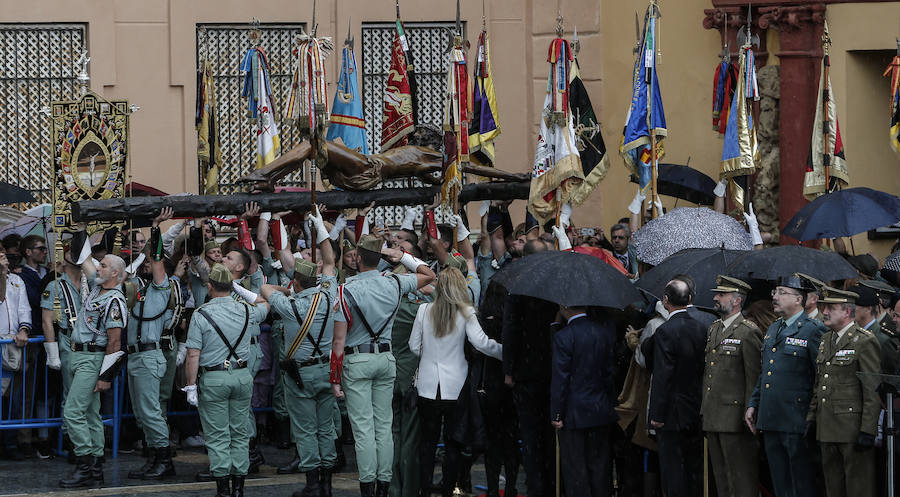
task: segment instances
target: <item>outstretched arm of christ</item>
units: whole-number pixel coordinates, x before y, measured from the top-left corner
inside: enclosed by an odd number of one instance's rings
[[[384,180],[405,177],[416,177],[426,184],[441,184],[440,175],[443,154],[429,148],[418,146],[405,146],[394,148],[379,154],[365,155],[336,142],[328,141],[328,160],[321,172],[333,185],[346,190],[357,191],[372,189]],[[256,170],[240,178],[239,182],[257,183],[262,190],[270,190],[279,179],[302,167],[305,160],[313,160],[315,156],[315,149],[308,140],[304,140],[267,166]],[[478,175],[511,181],[526,181],[530,179],[530,174],[510,173],[495,168],[467,165],[462,170]]]

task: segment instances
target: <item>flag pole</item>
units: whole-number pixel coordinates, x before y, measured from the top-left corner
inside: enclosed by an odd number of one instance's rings
[[[829,48],[831,41],[828,30],[827,21],[824,21],[824,31],[822,36],[823,52],[823,110],[824,116],[823,129],[824,137],[823,156],[823,161],[825,176],[825,193],[829,193],[830,187],[830,165],[829,144],[832,136],[831,129],[831,122],[829,114],[831,96],[830,93],[829,75],[830,63]]]
[[[655,38],[655,22],[652,21],[656,16],[656,0],[651,0],[648,12],[648,26],[650,39],[653,40],[653,46],[645,47],[645,65],[649,63],[647,57],[653,57],[652,61],[648,66],[645,72],[648,92],[647,105],[648,110],[647,117],[648,134],[650,138],[651,154],[651,194],[650,198],[651,206],[651,218],[656,219],[659,215],[656,202],[657,194],[657,147],[652,115],[653,105],[653,72],[655,69],[656,47],[657,40]]]

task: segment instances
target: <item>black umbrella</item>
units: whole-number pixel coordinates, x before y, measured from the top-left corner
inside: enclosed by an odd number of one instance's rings
[[[838,280],[859,277],[858,272],[845,259],[835,252],[818,250],[796,245],[785,245],[753,252],[731,264],[728,268],[728,274],[735,277],[774,281],[780,277],[789,276],[797,272],[806,274],[824,281]]]
[[[747,251],[718,249],[684,249],[670,256],[642,275],[635,285],[661,299],[666,284],[676,275],[685,274],[691,277],[696,285],[695,305],[707,307],[714,307],[712,288],[716,287],[716,279],[718,275],[725,274],[728,266],[751,252]]]
[[[798,211],[781,232],[802,241],[855,235],[876,228],[893,225],[900,220],[900,198],[890,194],[864,187],[855,187],[821,195]]]
[[[716,197],[713,192],[717,182],[702,172],[685,165],[669,164],[658,164],[658,172],[657,187],[660,194],[679,198],[700,205],[713,205]],[[638,183],[638,178],[632,174],[631,179],[632,183]]]
[[[493,277],[494,281],[504,286],[511,294],[529,296],[568,306],[595,306],[622,309],[634,302],[643,300],[640,293],[624,275],[598,258],[573,252],[548,251],[527,256],[510,264]]]
[[[36,200],[29,191],[15,185],[4,182],[0,182],[0,205],[16,203],[24,203],[35,202]]]

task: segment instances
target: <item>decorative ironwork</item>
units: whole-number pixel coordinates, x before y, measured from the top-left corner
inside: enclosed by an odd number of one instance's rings
[[[404,23],[413,56],[414,70],[417,86],[416,96],[417,106],[416,125],[429,124],[441,129],[443,114],[443,100],[446,90],[446,81],[449,55],[446,51],[448,34],[455,31],[455,22],[436,22],[431,23]],[[378,139],[381,135],[381,124],[383,99],[390,62],[390,53],[395,29],[395,23],[362,23],[362,96],[369,150],[379,151]],[[376,207],[369,216],[381,215],[388,226],[400,226],[405,208],[398,206]],[[383,183],[380,188],[422,187],[422,183],[417,180],[390,180]],[[442,207],[435,212],[439,222],[449,222],[450,212]],[[417,223],[423,221],[420,214]]]
[[[219,173],[219,194],[228,194],[242,191],[236,180],[251,171],[256,163],[256,140],[255,127],[247,118],[246,102],[241,97],[243,75],[239,67],[249,43],[248,32],[252,27],[259,30],[259,45],[265,50],[270,67],[270,77],[273,95],[280,114],[290,89],[294,59],[291,55],[297,36],[306,23],[292,24],[198,24],[196,32],[197,40],[197,61],[198,67],[203,55],[211,62],[215,82],[217,102],[216,114],[220,136],[223,161],[223,166]],[[284,125],[279,128],[282,151],[290,150],[301,140],[295,126]],[[279,184],[287,186],[305,186],[304,171],[298,170],[281,180]]]
[[[39,203],[51,202],[51,179],[53,175],[51,132],[42,112],[53,101],[73,99],[76,95],[76,78],[81,68],[75,65],[85,41],[86,24],[0,24],[0,87],[0,180],[15,184],[31,191]]]

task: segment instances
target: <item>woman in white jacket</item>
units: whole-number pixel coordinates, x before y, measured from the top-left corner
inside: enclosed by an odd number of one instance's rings
[[[436,446],[442,425],[446,451],[442,467],[443,481],[442,496],[450,496],[456,482],[453,476],[457,474],[460,447],[453,442],[451,436],[456,424],[454,413],[457,399],[467,376],[468,366],[464,353],[464,347],[466,339],[479,351],[494,358],[502,359],[502,346],[486,336],[480,326],[467,289],[466,281],[461,272],[454,268],[445,268],[439,274],[434,293],[434,302],[420,306],[415,319],[409,342],[410,349],[420,357],[417,380],[418,408],[421,424],[420,458],[421,478],[421,495],[428,495],[432,484]]]

